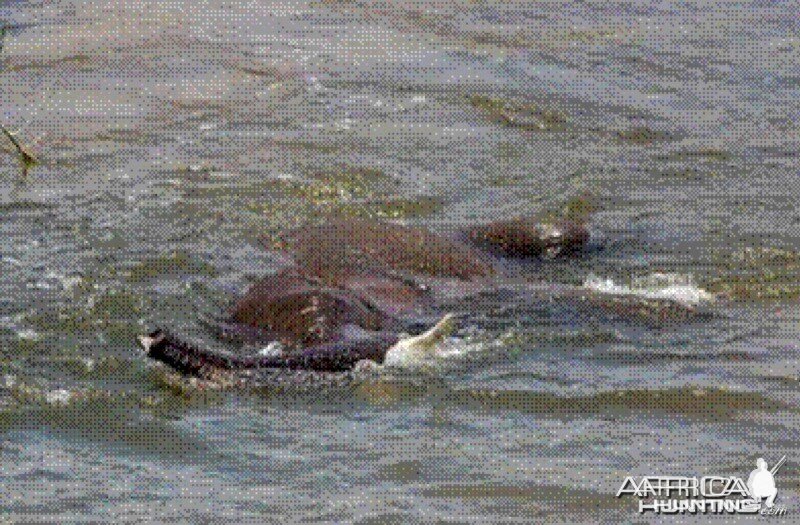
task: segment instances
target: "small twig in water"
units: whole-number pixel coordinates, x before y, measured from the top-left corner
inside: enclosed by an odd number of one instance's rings
[[[10,132],[5,126],[0,125],[0,130],[9,140],[15,148],[22,164],[22,173],[23,177],[26,177],[30,169],[39,163],[39,160],[24,146],[17,140],[14,133]]]

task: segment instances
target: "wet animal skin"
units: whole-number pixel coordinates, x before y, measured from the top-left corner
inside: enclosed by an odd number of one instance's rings
[[[241,335],[252,342],[280,341],[289,349],[281,356],[240,357],[198,348],[161,329],[139,338],[139,342],[149,356],[187,375],[207,378],[221,371],[279,368],[333,372],[349,370],[365,359],[381,364],[388,350],[398,342],[403,325],[399,317],[422,312],[431,307],[431,297],[426,289],[416,284],[415,278],[424,276],[465,281],[490,281],[497,273],[490,254],[511,258],[552,257],[577,251],[589,240],[588,231],[580,224],[561,224],[541,225],[530,219],[515,219],[472,228],[460,236],[465,241],[438,235],[424,229],[357,219],[335,219],[323,224],[297,228],[281,235],[280,248],[294,261],[293,266],[263,278],[252,286],[222,321],[220,333],[228,337]]]

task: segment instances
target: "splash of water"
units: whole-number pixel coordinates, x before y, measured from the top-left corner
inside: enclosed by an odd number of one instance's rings
[[[615,295],[631,295],[651,299],[672,300],[688,306],[695,306],[714,300],[714,296],[697,285],[691,275],[674,273],[653,273],[646,276],[633,278],[629,284],[620,284],[609,278],[605,279],[589,273],[583,284],[584,288],[599,293]]]

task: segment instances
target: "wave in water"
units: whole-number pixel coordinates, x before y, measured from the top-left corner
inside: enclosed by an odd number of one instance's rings
[[[611,278],[604,279],[593,274],[588,275],[583,284],[584,288],[599,293],[617,295],[631,295],[649,299],[672,300],[688,306],[696,306],[702,303],[713,301],[714,296],[697,285],[691,275],[672,273],[654,273],[649,275],[632,279],[630,284],[618,284]]]

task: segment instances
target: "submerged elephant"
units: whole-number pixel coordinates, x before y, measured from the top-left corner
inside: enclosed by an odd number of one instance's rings
[[[437,285],[460,285],[471,291],[478,291],[490,285],[499,273],[496,257],[509,258],[551,257],[580,251],[590,237],[584,225],[569,223],[543,225],[525,218],[475,227],[449,238],[420,228],[356,219],[334,219],[324,224],[301,227],[284,233],[278,243],[268,243],[269,248],[278,248],[292,259],[292,266],[255,283],[216,326],[219,337],[258,343],[280,342],[287,348],[282,354],[266,357],[236,357],[219,352],[200,350],[161,329],[138,339],[149,356],[189,375],[206,377],[223,370],[277,368],[336,371],[353,369],[360,361],[385,362],[402,362],[406,357],[428,352],[454,328],[454,319],[447,315],[429,331],[415,338],[400,339],[410,320],[425,315],[434,305]]]

